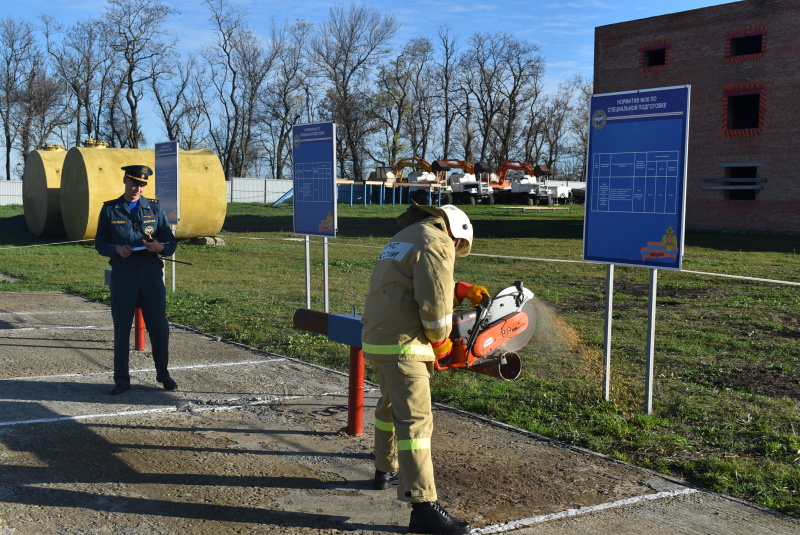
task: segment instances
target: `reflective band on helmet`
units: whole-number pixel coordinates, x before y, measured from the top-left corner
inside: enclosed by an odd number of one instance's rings
[[[376,419],[375,422],[375,427],[380,430],[389,432],[393,432],[394,430],[394,426],[392,422],[387,422]]]
[[[417,439],[413,439],[397,440],[397,451],[407,451],[427,449],[431,448],[431,438],[419,438]]]
[[[403,354],[411,354],[433,356],[435,355],[431,346],[429,345],[419,345],[415,344],[411,345],[384,345],[368,344],[362,342],[362,350],[368,353],[380,355]]]

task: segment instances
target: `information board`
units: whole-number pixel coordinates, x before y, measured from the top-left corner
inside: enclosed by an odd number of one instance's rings
[[[587,161],[587,184],[584,229],[584,261],[680,270],[683,253],[690,86],[681,86],[595,95],[591,98],[589,143]]]
[[[293,130],[294,181],[293,188],[294,209],[293,214],[295,234],[329,237],[336,237],[337,211],[336,163],[335,155],[336,127],[334,122],[294,125]]]
[[[180,200],[179,167],[178,163],[179,147],[177,140],[155,144],[155,153],[156,195],[171,225],[176,226],[180,218]]]

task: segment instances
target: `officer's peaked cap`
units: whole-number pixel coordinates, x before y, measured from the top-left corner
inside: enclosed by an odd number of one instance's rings
[[[152,169],[145,165],[129,165],[121,168],[125,173],[125,177],[135,180],[143,185],[147,184],[148,179],[153,173]]]

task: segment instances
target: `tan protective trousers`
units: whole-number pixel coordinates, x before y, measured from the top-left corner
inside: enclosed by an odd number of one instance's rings
[[[433,370],[433,363],[408,361],[397,362],[373,361],[373,366],[380,386],[381,396],[375,409],[375,468],[383,472],[397,471],[399,475],[397,493],[399,500],[413,503],[437,501],[431,453],[431,439],[433,428],[433,417],[431,408],[430,375]]]

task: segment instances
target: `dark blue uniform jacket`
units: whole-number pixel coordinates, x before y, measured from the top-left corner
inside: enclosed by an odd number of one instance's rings
[[[131,220],[127,203],[122,196],[115,200],[105,202],[100,212],[95,240],[95,248],[102,255],[110,258],[109,264],[114,268],[130,268],[160,262],[156,253],[149,253],[145,250],[136,251],[127,258],[118,257],[115,253],[115,246],[128,244],[132,247],[143,247],[144,234],[136,230]],[[139,223],[143,230],[153,228],[152,237],[165,245],[162,256],[171,256],[176,248],[176,241],[165,213],[158,201],[140,197],[137,213],[134,217]]]

